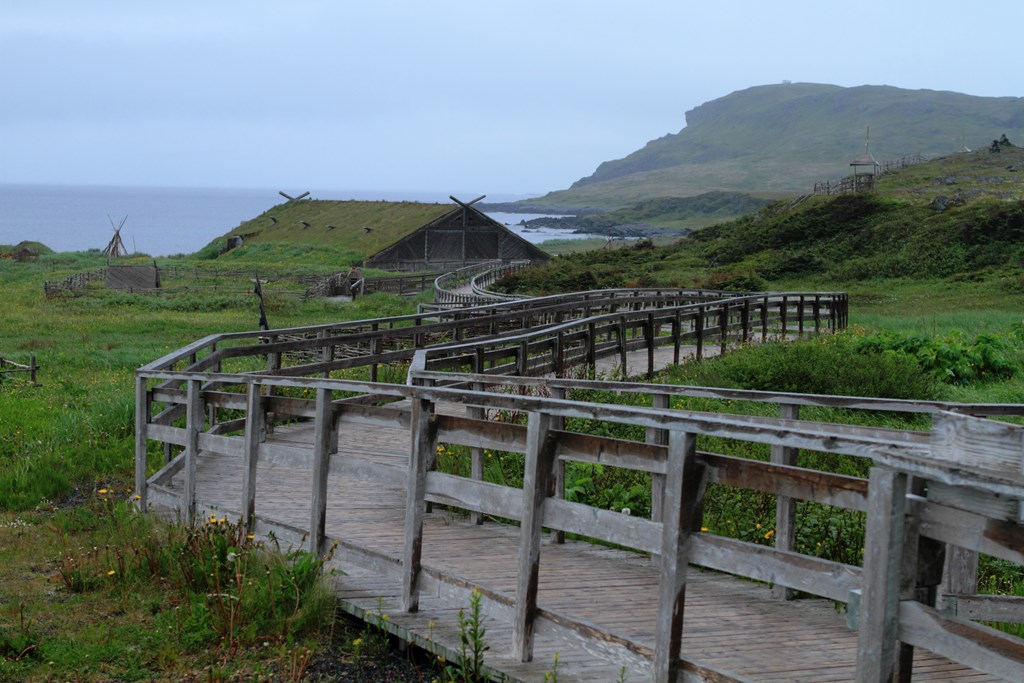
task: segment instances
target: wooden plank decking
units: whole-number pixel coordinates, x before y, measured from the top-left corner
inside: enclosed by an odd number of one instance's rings
[[[831,601],[817,599],[790,601],[773,600],[770,587],[716,572],[691,568],[688,576],[682,656],[694,663],[730,673],[738,681],[854,681],[857,639]],[[569,540],[563,546],[545,541],[541,554],[538,607],[558,613],[568,613],[632,641],[652,648],[659,576],[649,557]],[[345,426],[339,435],[339,454],[345,462],[373,465],[330,474],[328,481],[327,538],[358,545],[396,562],[402,556],[405,498],[404,481],[410,434],[407,429]],[[386,613],[386,628],[440,652],[458,650],[457,611],[468,606],[467,594],[440,590],[422,592],[419,613],[409,614],[399,611],[400,581],[367,568],[366,562],[348,556],[343,545],[333,560],[346,574],[337,578],[337,589],[346,610],[373,620]],[[436,568],[496,595],[514,595],[519,528],[491,521],[477,527],[462,515],[436,509],[425,518],[423,568]],[[511,624],[493,615],[486,619],[488,650],[486,663],[514,680],[540,681],[558,652],[560,681],[618,680],[623,660],[607,661],[577,643],[552,639],[539,627],[533,663],[522,664],[511,660]],[[257,515],[305,530],[309,525],[309,504],[313,487],[311,471],[260,462],[257,478]],[[202,507],[238,511],[242,477],[241,460],[230,456],[202,454],[199,459],[197,501]],[[914,681],[950,681],[978,683],[998,680],[919,649],[915,653]],[[312,443],[312,426],[299,425],[278,428],[269,440],[304,445]],[[626,681],[649,680],[650,674],[640,658],[626,659]],[[181,490],[182,475],[176,476],[170,488]]]

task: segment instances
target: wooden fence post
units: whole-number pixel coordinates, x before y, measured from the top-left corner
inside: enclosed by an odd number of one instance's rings
[[[695,356],[698,360],[702,359],[703,353],[704,334],[705,324],[705,306],[699,306],[698,308],[696,322],[696,330],[697,334],[696,339],[696,345]]]
[[[202,403],[201,380],[191,379],[187,383],[186,428],[184,487],[184,499],[185,523],[190,526],[194,523],[199,440],[199,435],[203,430],[205,417]]]
[[[471,450],[471,478],[476,481],[483,481],[484,477],[484,449],[480,447],[473,447]],[[484,408],[480,406],[467,406],[467,418],[481,420],[486,419],[486,412]],[[470,517],[471,523],[477,525],[483,524],[483,514],[477,511],[470,511]],[[483,383],[475,382],[472,385],[472,390],[481,392],[485,389]],[[481,356],[477,355],[475,358],[475,364],[479,364]],[[480,372],[478,369],[474,372]]]
[[[750,317],[750,303],[749,299],[744,299],[743,306],[741,310],[742,343],[746,343],[749,339]]]
[[[785,340],[788,335],[788,323],[787,319],[788,305],[788,297],[784,295],[779,305],[780,307],[780,328],[782,339]]]
[[[651,502],[651,517],[653,522],[663,522],[663,512],[666,474],[652,473],[651,478],[652,487]],[[663,429],[648,427],[645,434],[646,443],[662,445],[668,445],[668,431]],[[670,399],[670,394],[657,393],[652,395],[652,407],[658,409],[669,409]],[[651,559],[653,565],[657,565],[660,561],[658,553],[652,553]]]
[[[769,299],[766,295],[760,305],[761,325],[761,340],[766,342],[768,334],[769,303]]]
[[[591,377],[596,377],[596,327],[594,323],[588,323],[587,327],[586,352],[586,360]]]
[[[628,359],[627,354],[628,352],[626,334],[627,335],[625,316],[620,318],[618,325],[618,336],[621,371],[621,377],[622,381],[627,381],[629,376],[628,373]]]
[[[255,517],[256,480],[259,444],[265,440],[265,431],[264,427],[265,419],[262,400],[262,385],[257,382],[249,383],[247,397],[247,409],[244,439],[243,462],[243,495],[241,508],[243,521],[247,529],[252,530]]]
[[[774,540],[776,549],[788,551],[792,550],[795,544],[795,534],[796,500],[785,496],[777,496],[775,533]],[[771,445],[770,460],[773,464],[796,466],[797,462],[799,449],[778,445]],[[779,409],[780,418],[798,420],[800,409],[798,405],[780,404]],[[781,585],[773,585],[772,590],[773,596],[779,599],[792,600],[796,593],[791,589]]]
[[[135,385],[135,495],[138,496],[137,506],[140,511],[145,512],[147,508],[148,498],[147,454],[148,440],[148,426],[151,414],[150,396],[146,378],[137,375]]]
[[[729,308],[728,304],[722,304],[719,315],[720,341],[720,355],[724,355],[726,352],[728,339],[729,317]]]
[[[536,611],[544,501],[550,489],[552,477],[554,449],[549,439],[551,417],[545,413],[529,413],[527,432],[524,473],[522,513],[518,553],[515,610],[513,629],[512,656],[515,661],[527,662],[533,659],[534,624]]]
[[[805,303],[805,298],[803,294],[799,296],[797,311],[798,321],[798,336],[802,337],[804,333]]]
[[[646,375],[648,380],[653,379],[655,370],[655,331],[654,313],[649,313],[647,319],[645,326],[645,334],[647,345],[647,371]]]
[[[338,442],[335,421],[332,408],[332,392],[329,388],[317,387],[316,398],[313,449],[312,490],[310,516],[310,553],[318,557],[322,555],[326,529],[327,482],[329,471],[330,455],[336,451]]]
[[[689,557],[690,538],[695,512],[699,509],[704,489],[703,466],[696,461],[696,435],[672,430],[669,434],[666,482],[663,508],[661,560],[653,668],[653,683],[675,683],[679,670],[679,652],[682,639],[685,601],[686,570]]]
[[[422,556],[423,524],[426,510],[425,497],[426,476],[430,455],[435,450],[436,425],[432,417],[432,405],[429,400],[413,396],[412,402],[411,442],[407,486],[407,494],[404,535],[402,591],[402,609],[407,612],[418,612],[418,581]]]
[[[560,331],[555,334],[552,352],[553,370],[556,377],[561,377],[564,371],[563,342],[562,332]]]
[[[564,499],[565,495],[565,486],[566,462],[556,457],[553,464],[554,469],[553,480],[553,494],[555,498]],[[561,431],[565,429],[565,417],[553,415],[550,420],[550,430]],[[560,386],[550,387],[550,393],[552,398],[561,400],[566,398],[566,389]],[[565,540],[565,532],[561,530],[551,530],[551,542],[557,544],[563,544]]]
[[[879,467],[872,467],[869,477],[863,581],[859,622],[857,683],[888,683],[892,680],[897,660],[898,617],[903,561],[906,497],[908,486],[908,475]]]
[[[682,325],[680,310],[676,309],[672,322],[673,352],[673,363],[678,365],[680,361],[681,340],[682,332],[681,324]]]

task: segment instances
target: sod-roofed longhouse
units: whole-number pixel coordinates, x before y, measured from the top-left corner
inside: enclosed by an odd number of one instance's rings
[[[395,271],[420,270],[450,271],[473,264],[495,260],[507,261],[528,260],[534,263],[543,263],[550,259],[550,255],[508,229],[468,203],[456,201],[458,205],[451,211],[428,223],[371,256],[365,262],[365,266]]]

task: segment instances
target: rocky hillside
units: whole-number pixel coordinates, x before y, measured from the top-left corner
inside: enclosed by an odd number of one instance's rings
[[[570,188],[527,201],[533,204],[569,207],[620,207],[650,198],[692,196],[719,189],[771,196],[798,195],[810,192],[815,182],[839,178],[849,173],[848,163],[863,152],[866,128],[870,127],[870,151],[879,162],[920,154],[929,158],[950,154],[965,144],[971,148],[983,148],[1004,133],[1013,141],[1024,142],[1024,97],[984,98],[949,92],[903,89],[886,86],[864,86],[849,88],[822,84],[788,83],[754,87],[728,95],[686,112],[686,126],[679,132],[656,139],[624,158],[602,163],[594,173],[574,183]]]

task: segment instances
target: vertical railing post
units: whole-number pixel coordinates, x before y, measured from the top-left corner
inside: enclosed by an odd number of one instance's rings
[[[473,447],[471,450],[471,478],[476,481],[483,481],[484,477],[484,449],[480,447]],[[483,420],[486,416],[485,409],[480,406],[473,405],[466,407],[467,417],[471,419]],[[472,524],[479,525],[483,524],[483,514],[477,511],[470,511],[470,519]],[[473,382],[472,387],[473,391],[484,392],[484,384],[479,382]],[[475,356],[475,366],[478,366],[480,362],[480,355]]]
[[[196,481],[198,462],[199,436],[203,430],[205,417],[202,403],[201,380],[191,378],[187,383],[186,426],[184,477],[184,498],[183,502],[185,523],[192,526],[195,516]]]
[[[704,332],[705,328],[705,306],[699,306],[698,308],[696,322],[696,347],[695,356],[699,361],[703,356]]]
[[[651,517],[653,522],[663,522],[665,485],[666,474],[660,473],[652,473],[651,478],[652,487],[651,500]],[[648,426],[645,431],[645,443],[667,446],[668,442],[668,430]],[[652,408],[659,409],[668,409],[670,404],[670,394],[656,393],[652,395]],[[657,565],[660,561],[660,556],[656,553],[651,556],[652,564]]]
[[[267,374],[276,374],[281,368],[281,353],[267,353]],[[266,415],[265,426],[267,433],[273,433],[274,424],[273,413]],[[274,385],[268,385],[266,389],[266,394],[268,398],[274,395],[276,391]],[[269,339],[272,343],[277,337],[273,337]]]
[[[517,358],[517,374],[524,377],[529,375],[529,371],[528,357],[529,355],[529,344],[528,340],[524,340],[520,343]]]
[[[742,343],[746,343],[749,338],[750,316],[750,303],[749,299],[744,299],[743,306],[741,310]]]
[[[317,334],[320,346],[320,361],[326,363],[333,360],[333,353],[334,349],[333,344],[328,344],[323,341],[327,338],[328,330],[320,330]],[[323,379],[329,378],[330,374],[330,370],[325,370],[322,374]],[[371,375],[374,374],[375,367],[371,369]]]
[[[681,326],[682,324],[680,311],[676,308],[672,322],[673,352],[673,363],[678,365],[680,361],[681,340],[682,332]]]
[[[329,388],[318,387],[316,391],[313,455],[312,490],[310,514],[310,540],[309,545],[310,553],[320,557],[323,553],[326,529],[327,484],[330,466],[330,456],[337,451],[338,438],[332,404],[332,393]]]
[[[252,530],[255,519],[255,506],[258,453],[259,446],[265,439],[265,418],[262,399],[262,385],[254,381],[248,387],[246,404],[247,408],[245,430],[244,434],[242,503],[241,507],[242,515],[242,520],[248,530]]]
[[[136,374],[135,391],[135,492],[137,499],[137,506],[140,511],[146,512],[148,501],[147,451],[148,445],[148,427],[151,415],[151,402],[146,378]]]
[[[821,315],[820,311],[821,307],[821,296],[816,294],[814,298],[814,307],[813,314],[814,330],[815,334],[820,334],[821,319]]]
[[[654,312],[648,314],[647,320],[645,326],[645,334],[647,346],[647,371],[646,375],[648,380],[653,379],[655,370],[655,331]]]
[[[804,295],[799,295],[797,310],[798,322],[798,336],[802,337],[804,333],[805,303],[805,299]]]
[[[729,319],[729,304],[722,304],[719,314],[720,344],[720,355],[724,355],[726,352],[728,339]]]
[[[554,459],[553,490],[553,497],[563,500],[565,496],[566,474],[566,462],[556,457]],[[565,427],[565,417],[553,415],[550,420],[550,430],[563,431]],[[559,386],[550,387],[551,398],[562,400],[566,399],[566,388]],[[551,530],[551,542],[557,544],[563,544],[565,540],[565,532],[561,530]]]
[[[552,481],[554,448],[549,437],[551,418],[548,414],[534,412],[529,414],[527,430],[524,472],[522,512],[517,564],[517,576],[515,610],[512,639],[512,656],[515,661],[527,662],[532,660],[534,633],[539,575],[540,551],[544,501],[550,490]]]
[[[857,682],[862,683],[887,683],[892,680],[897,659],[898,615],[903,565],[904,537],[908,475],[875,466],[870,472],[867,510],[863,582],[859,620]]]
[[[427,468],[435,448],[436,426],[432,416],[433,406],[429,400],[414,396],[412,400],[411,441],[408,473],[402,573],[402,610],[409,612],[417,612],[419,603],[418,582],[421,566],[424,518],[426,511],[425,493]]]
[[[558,331],[554,337],[552,353],[553,359],[553,370],[556,377],[560,377],[564,373],[563,342],[562,332]]]
[[[621,371],[621,377],[622,381],[628,380],[628,359],[627,354],[628,352],[626,334],[627,335],[625,315],[619,318],[618,329],[618,336]]]
[[[36,375],[38,368],[36,361],[36,356],[30,354],[29,361],[29,367],[30,381],[32,385],[37,385],[37,377]]]
[[[781,300],[780,305],[780,331],[782,339],[785,340],[788,335],[788,323],[787,319],[788,305],[788,297],[784,295]]]
[[[592,377],[596,376],[596,327],[594,323],[588,323],[587,328],[587,335],[586,360],[590,373]]]
[[[795,521],[796,513],[796,499],[779,495],[776,502],[776,515],[774,545],[777,550],[790,551],[794,548],[796,529]],[[791,466],[796,466],[797,462],[799,449],[775,444],[771,446],[770,459],[772,464]],[[780,419],[799,419],[800,409],[798,405],[786,404],[779,404]],[[792,600],[796,593],[791,589],[781,585],[773,585],[772,590],[773,596],[778,599]]]
[[[686,574],[689,557],[691,531],[695,525],[695,512],[699,509],[704,490],[703,467],[696,460],[696,438],[694,434],[672,430],[669,434],[667,466],[662,525],[661,557],[653,671],[653,683],[674,683],[679,673],[679,655],[683,632]]]
[[[769,303],[769,299],[766,295],[760,305],[761,325],[761,340],[766,342],[768,334]]]

